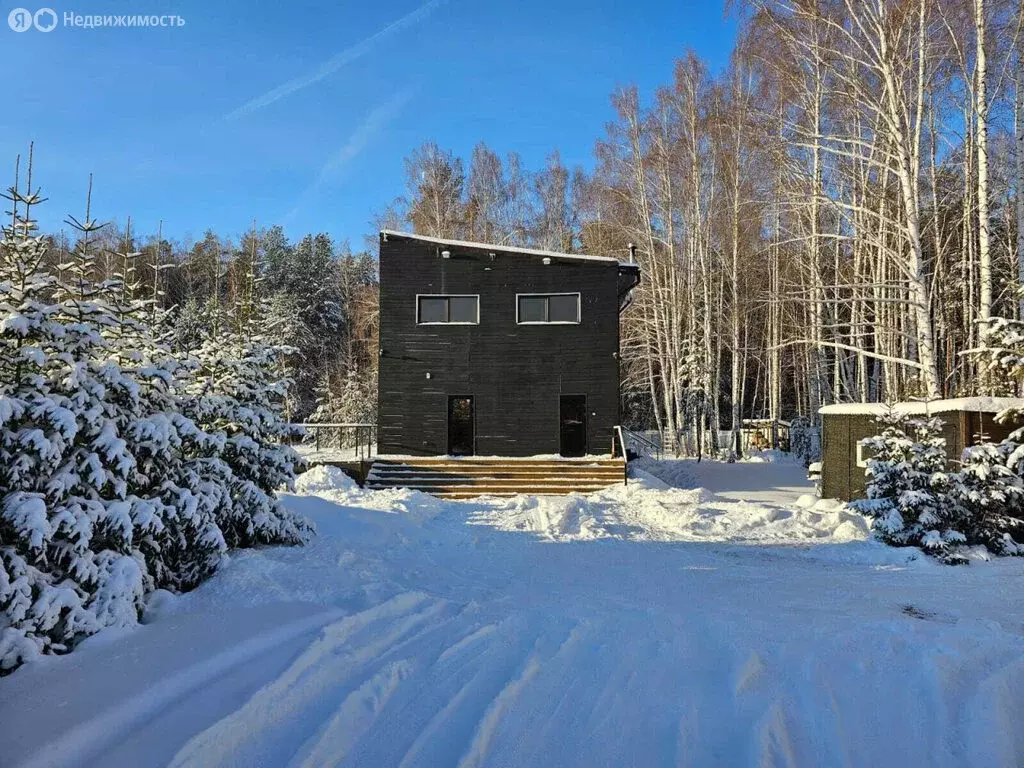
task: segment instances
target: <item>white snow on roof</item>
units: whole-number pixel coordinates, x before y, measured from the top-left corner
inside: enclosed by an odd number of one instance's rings
[[[888,405],[883,403],[852,403],[829,405],[819,408],[819,414],[880,415],[891,409],[896,412],[909,415],[918,415],[964,411],[969,412],[997,413],[1013,408],[1024,409],[1024,399],[1005,397],[967,397],[926,402],[905,402]]]
[[[498,252],[516,253],[563,259],[570,259],[609,262],[625,264],[631,266],[638,266],[620,261],[614,257],[579,254],[569,254],[530,248],[465,241],[439,238],[385,229],[380,232],[386,236],[392,236],[411,239],[459,248],[469,248],[483,250],[489,249]]]

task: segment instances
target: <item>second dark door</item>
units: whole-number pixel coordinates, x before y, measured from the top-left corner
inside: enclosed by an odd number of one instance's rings
[[[586,423],[587,419],[586,396],[582,395],[560,395],[560,452],[562,456],[572,457],[585,455],[587,450],[587,430]]]
[[[473,396],[448,396],[448,455],[457,456],[468,456],[474,454],[474,436],[475,430],[473,400]]]

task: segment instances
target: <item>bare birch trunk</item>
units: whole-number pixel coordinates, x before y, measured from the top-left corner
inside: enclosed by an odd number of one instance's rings
[[[1016,174],[1016,242],[1018,285],[1020,293],[1018,308],[1018,319],[1024,319],[1024,50],[1018,51],[1015,106]],[[1020,16],[1024,19],[1024,0],[1021,1]],[[1018,48],[1024,48],[1019,41]]]
[[[990,248],[990,232],[988,186],[988,124],[986,34],[986,14],[984,0],[975,0],[974,6],[976,41],[976,84],[975,93],[977,174],[979,266],[980,293],[979,314],[982,325],[980,336],[982,346],[986,341],[989,328],[988,324],[992,314],[992,268]]]

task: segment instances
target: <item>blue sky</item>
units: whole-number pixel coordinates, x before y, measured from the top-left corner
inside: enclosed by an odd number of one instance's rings
[[[82,212],[88,173],[94,172],[94,213],[120,222],[130,214],[141,231],[154,231],[160,218],[171,237],[197,239],[208,226],[232,237],[249,228],[254,218],[261,227],[281,222],[293,239],[308,231],[325,231],[358,247],[372,230],[371,215],[403,191],[402,158],[427,139],[467,157],[480,139],[502,154],[516,150],[533,169],[556,147],[567,164],[591,167],[593,143],[611,116],[609,96],[615,87],[635,81],[644,95],[670,80],[673,60],[691,47],[715,69],[725,65],[736,30],[720,4],[695,0],[397,0],[277,3],[152,0],[131,3],[84,0],[74,6],[52,5],[58,14],[176,14],[186,19],[185,27],[147,29],[58,27],[51,33],[0,31],[0,71],[6,72],[4,106],[0,115],[0,159],[8,169],[32,139],[36,142],[36,174],[50,200],[39,213],[44,229],[57,229],[66,214]],[[7,2],[0,19],[15,6]]]

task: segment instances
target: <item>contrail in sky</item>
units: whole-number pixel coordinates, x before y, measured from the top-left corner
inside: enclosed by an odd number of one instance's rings
[[[332,176],[363,152],[374,136],[396,117],[415,94],[411,87],[401,91],[391,98],[375,107],[366,115],[341,148],[330,156],[322,167],[316,179],[302,194],[296,207],[285,216],[285,220],[291,220],[307,202],[315,196],[323,185],[329,181]]]
[[[341,148],[333,155],[328,160],[321,170],[317,184],[326,181],[330,174],[338,170],[360,154],[375,134],[396,117],[413,95],[413,89],[406,89],[371,110]]]
[[[226,115],[224,119],[229,120],[247,115],[314,84],[329,76],[342,67],[363,56],[388,37],[424,19],[449,0],[430,0],[418,8],[358,43],[336,54],[322,63],[314,70],[288,81],[250,101]]]

